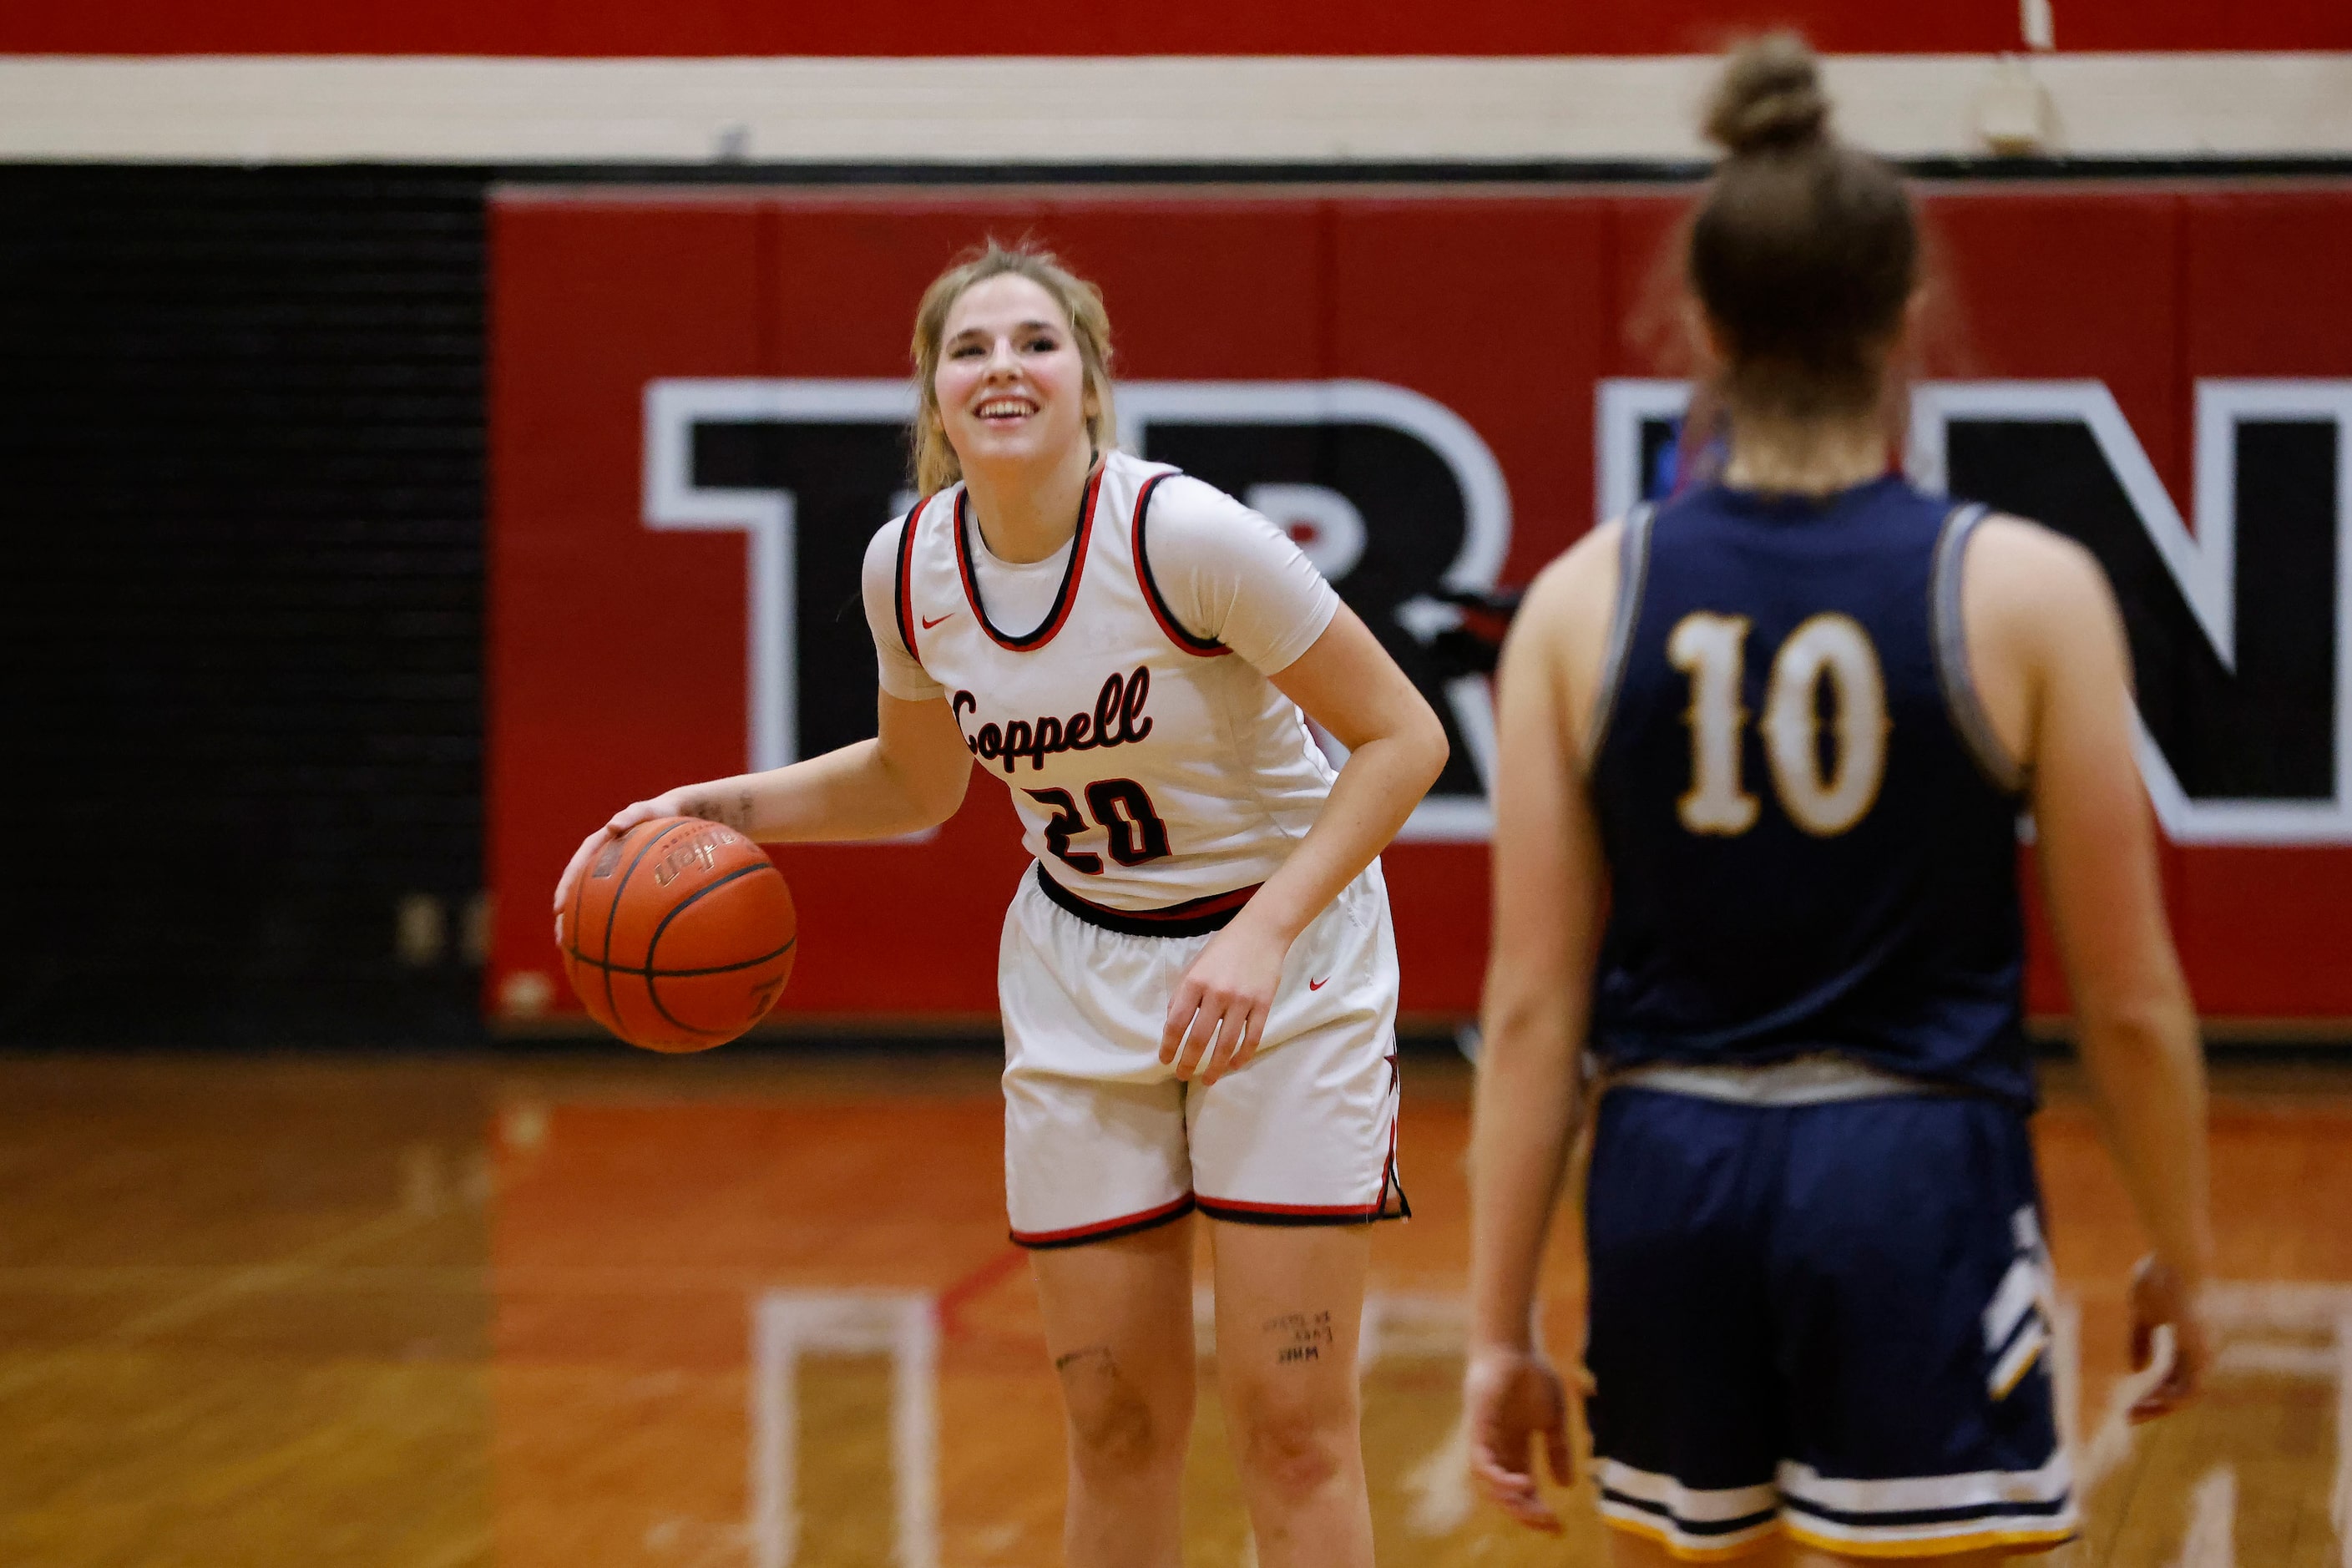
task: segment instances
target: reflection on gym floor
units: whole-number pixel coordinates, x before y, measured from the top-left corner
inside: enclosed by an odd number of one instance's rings
[[[1062,1481],[1058,1416],[1024,1257],[1004,1240],[994,1072],[983,1056],[822,1058],[772,1049],[671,1062],[614,1053],[511,1062],[44,1058],[0,1063],[0,1563],[37,1564],[672,1565],[961,1568],[1055,1562]],[[2183,1563],[2342,1568],[2352,1501],[2352,1074],[2225,1068],[2217,1074],[2215,1169],[2226,1288],[2215,1302],[2221,1350],[2210,1397],[2189,1415],[2138,1431],[2124,1426],[2121,1286],[2137,1244],[2086,1108],[2060,1074],[2038,1132],[2062,1284],[2060,1366],[2091,1505],[2087,1539],[2053,1562],[2153,1568]],[[1380,1231],[1365,1339],[1366,1434],[1381,1562],[1407,1565],[1597,1563],[1599,1529],[1579,1506],[1566,1546],[1521,1532],[1472,1500],[1461,1477],[1457,1387],[1462,1334],[1467,1075],[1449,1059],[1409,1060],[1404,1153],[1417,1218]],[[1190,1478],[1188,1563],[1232,1568],[1250,1561],[1238,1491],[1205,1380]],[[1552,1257],[1551,1341],[1576,1343],[1575,1236],[1565,1215]]]

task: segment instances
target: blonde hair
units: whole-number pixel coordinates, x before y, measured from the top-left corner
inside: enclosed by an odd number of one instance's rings
[[[1053,298],[1067,320],[1082,358],[1086,388],[1096,406],[1087,420],[1088,438],[1097,451],[1109,445],[1117,428],[1110,376],[1110,325],[1099,289],[1066,268],[1053,253],[1024,240],[1008,247],[992,238],[959,258],[928,287],[919,307],[912,342],[918,406],[911,432],[912,479],[918,494],[928,497],[961,479],[961,463],[945,433],[936,391],[936,375],[943,349],[944,327],[955,301],[972,286],[997,276],[1014,275],[1032,280]]]

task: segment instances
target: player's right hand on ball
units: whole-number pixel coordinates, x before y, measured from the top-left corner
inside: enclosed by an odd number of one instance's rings
[[[1574,1476],[1567,1424],[1566,1390],[1559,1372],[1537,1351],[1494,1345],[1474,1351],[1465,1373],[1465,1405],[1470,1436],[1470,1468],[1481,1490],[1521,1524],[1549,1533],[1561,1533],[1561,1520],[1543,1500],[1537,1473],[1536,1453],[1538,1442],[1555,1484],[1567,1485]]]
[[[601,847],[642,822],[685,814],[681,812],[671,792],[646,801],[633,803],[584,839],[570,859],[556,887],[553,902],[556,942],[560,949],[564,943],[563,918],[576,883]]]

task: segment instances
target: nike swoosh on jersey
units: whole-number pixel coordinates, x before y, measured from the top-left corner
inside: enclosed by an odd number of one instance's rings
[[[926,617],[922,619],[921,624],[923,629],[928,630],[932,628],[945,620],[953,616],[957,612],[951,611],[940,616],[934,618]]]
[[[1308,985],[1309,991],[1317,991],[1328,982],[1329,976],[1326,976],[1322,979],[1310,981]]]

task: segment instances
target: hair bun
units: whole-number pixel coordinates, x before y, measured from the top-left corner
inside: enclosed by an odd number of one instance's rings
[[[1776,32],[1742,46],[1732,53],[1710,99],[1703,124],[1706,136],[1734,157],[1767,150],[1798,147],[1825,139],[1830,106],[1821,82],[1818,58],[1802,38],[1790,32]]]

